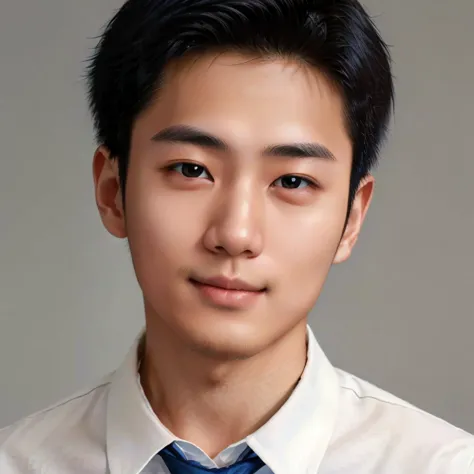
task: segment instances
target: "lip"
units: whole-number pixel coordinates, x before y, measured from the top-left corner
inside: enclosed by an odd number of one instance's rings
[[[260,292],[265,290],[265,287],[253,285],[244,281],[240,279],[234,278],[228,278],[224,276],[216,276],[218,277],[204,278],[192,278],[191,280],[203,285],[208,285],[227,290],[241,291],[254,292]]]
[[[190,278],[190,282],[198,291],[200,295],[205,301],[213,306],[230,309],[247,309],[254,305],[263,295],[266,291],[266,287],[259,287],[239,279],[230,279],[222,276],[209,278]]]

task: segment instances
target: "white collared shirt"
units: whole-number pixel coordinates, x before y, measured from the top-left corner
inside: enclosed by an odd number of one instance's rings
[[[196,446],[176,438],[157,418],[146,399],[137,376],[139,338],[122,366],[96,386],[53,407],[24,419],[0,432],[0,474],[170,474],[158,453],[172,442],[176,442],[189,459],[197,460],[208,467],[221,467],[233,463],[246,448],[250,447],[267,464],[257,474],[474,474],[474,437],[346,372],[336,369],[331,365],[308,327],[308,360],[300,382],[286,403],[265,425],[242,441],[226,449],[212,460]]]

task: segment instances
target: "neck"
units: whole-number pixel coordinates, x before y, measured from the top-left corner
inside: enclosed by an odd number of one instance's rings
[[[140,369],[143,388],[152,408],[162,423],[177,437],[193,443],[213,458],[228,446],[241,440],[261,427],[279,410],[289,397],[297,384],[306,364],[306,320],[279,340],[252,357],[229,360],[221,359],[199,352],[185,344],[164,327],[152,328],[148,324],[143,362]]]

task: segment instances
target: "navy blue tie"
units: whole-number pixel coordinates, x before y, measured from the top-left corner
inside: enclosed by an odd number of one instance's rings
[[[255,474],[260,468],[264,466],[264,462],[249,448],[243,454],[236,463],[228,467],[220,468],[206,468],[199,463],[185,458],[181,451],[171,444],[159,453],[169,470],[171,474]]]

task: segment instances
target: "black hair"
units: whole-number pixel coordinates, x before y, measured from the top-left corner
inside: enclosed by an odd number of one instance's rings
[[[89,64],[87,75],[89,102],[95,124],[97,140],[109,149],[112,159],[117,159],[124,204],[131,133],[135,119],[150,104],[160,85],[164,70],[169,61],[187,54],[197,54],[211,50],[221,51],[232,50],[259,54],[266,57],[274,55],[296,58],[318,68],[327,75],[339,90],[344,100],[347,126],[353,147],[353,159],[349,197],[350,207],[360,182],[376,163],[381,145],[386,135],[394,100],[393,83],[389,50],[371,19],[358,0],[128,0],[106,26]]]

